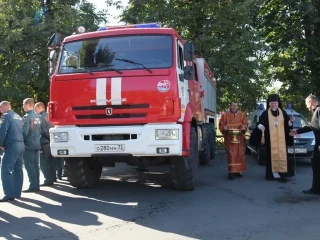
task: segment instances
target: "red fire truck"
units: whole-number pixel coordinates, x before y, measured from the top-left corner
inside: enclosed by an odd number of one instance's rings
[[[195,188],[196,171],[199,164],[206,165],[215,156],[215,142],[216,84],[214,76],[204,59],[195,57],[193,44],[184,40],[174,29],[161,27],[159,23],[151,23],[101,28],[97,31],[70,35],[60,42],[59,34],[54,34],[48,44],[49,48],[50,101],[48,105],[49,119],[56,126],[50,130],[51,138],[51,151],[53,156],[65,158],[65,171],[69,181],[74,187],[90,187],[96,184],[101,176],[103,166],[114,166],[118,161],[142,168],[167,163],[171,165],[173,185],[176,189],[191,190]]]

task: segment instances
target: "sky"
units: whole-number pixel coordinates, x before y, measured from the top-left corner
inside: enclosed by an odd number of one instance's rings
[[[119,19],[118,21],[115,17],[119,16],[122,12],[121,10],[118,10],[114,7],[113,7],[109,9],[109,14],[110,14],[114,17],[109,17],[109,21],[108,25],[121,25],[125,23],[118,23]],[[96,5],[98,11],[99,10],[106,8],[105,1],[103,0],[86,0],[89,2],[95,5]],[[128,1],[130,0],[121,0],[122,4],[125,8],[128,4]]]

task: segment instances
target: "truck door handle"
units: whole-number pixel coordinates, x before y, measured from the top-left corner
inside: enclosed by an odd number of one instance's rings
[[[184,80],[184,75],[183,74],[179,74],[179,80],[183,82]]]

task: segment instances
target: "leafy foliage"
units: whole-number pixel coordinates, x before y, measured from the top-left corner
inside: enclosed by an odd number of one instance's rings
[[[46,17],[40,24],[35,14],[40,7],[39,1],[9,0],[0,0],[0,90],[0,100],[10,100],[15,107],[21,107],[23,98],[32,97],[39,101],[48,102],[49,87],[48,68],[47,56],[48,52],[46,45],[48,39],[55,31],[59,31],[64,36],[69,35],[74,32],[80,24],[89,30],[95,30],[101,22],[106,22],[106,11],[97,12],[94,6],[86,1],[74,0],[56,0],[51,6],[51,10]]]
[[[293,101],[295,109],[301,111],[305,109],[304,104],[304,99],[309,93],[313,93],[319,96],[320,94],[320,34],[320,0],[307,0],[295,1],[289,0],[285,1],[275,0],[264,0],[258,17],[259,21],[258,25],[266,43],[269,47],[269,55],[265,62],[266,67],[265,76],[283,83],[280,93],[287,101]]]
[[[263,67],[262,61],[264,45],[255,26],[256,17],[259,10],[259,1],[255,0],[222,1],[218,0],[131,0],[121,16],[121,20],[127,23],[131,23],[154,22],[159,21],[166,25],[174,28],[181,33],[182,37],[188,40],[192,40],[196,46],[196,50],[205,58],[210,66],[214,71],[218,84],[218,105],[221,111],[227,108],[231,100],[235,99],[242,104],[242,108],[246,110],[250,110],[256,107],[257,100],[262,97],[265,90],[266,82],[261,75]]]
[[[124,10],[120,19],[127,23],[160,22],[164,25],[175,28],[183,38],[194,42],[199,55],[205,58],[210,66],[214,71],[218,84],[218,109],[223,112],[228,106],[230,101],[234,99],[242,105],[242,110],[250,111],[257,106],[257,102],[268,94],[266,87],[271,85],[276,81],[280,81],[282,85],[279,91],[284,103],[291,102],[296,110],[300,111],[304,110],[304,98],[309,92],[320,96],[320,0],[314,0],[222,0],[130,0],[128,7],[122,8],[120,0],[106,0],[106,7],[113,5]],[[53,32],[58,31],[64,36],[69,35],[80,25],[84,26],[87,30],[95,30],[100,23],[105,22],[109,13],[105,10],[97,12],[94,6],[85,0],[61,0],[49,1],[51,5],[45,19],[41,19],[40,1],[36,0],[27,1],[21,0],[0,0],[0,100],[8,100],[19,107],[23,98],[32,97],[39,101],[47,102],[49,85],[47,73],[47,54],[46,43]],[[105,54],[108,49],[102,49],[100,54]]]

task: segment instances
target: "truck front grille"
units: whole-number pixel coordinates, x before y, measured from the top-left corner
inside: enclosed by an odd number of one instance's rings
[[[111,115],[101,114],[96,114],[80,115],[76,115],[74,116],[78,119],[106,119],[127,118],[145,118],[146,116],[147,115],[143,113],[141,114],[115,114]]]
[[[150,104],[126,104],[124,105],[113,105],[91,106],[74,106],[72,107],[73,113],[76,119],[82,120],[89,119],[115,119],[136,118],[144,118],[148,115],[141,109],[146,109],[150,108]],[[107,109],[113,111],[110,114],[102,113],[101,112],[106,110]],[[137,113],[138,108],[142,110],[142,113]],[[130,114],[130,109],[131,109],[136,112],[131,113]]]

